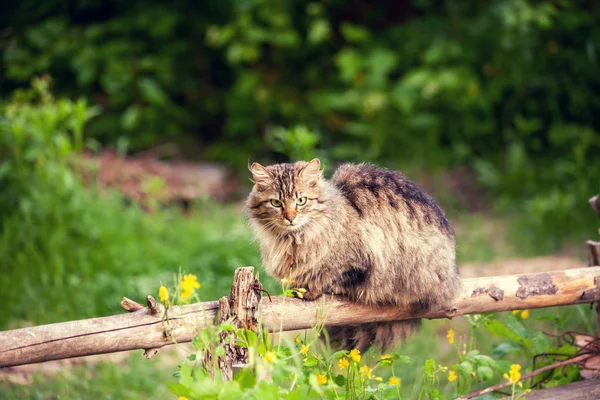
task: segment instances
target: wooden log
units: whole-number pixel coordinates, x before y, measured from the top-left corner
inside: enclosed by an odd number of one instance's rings
[[[534,391],[521,397],[522,398],[528,400],[579,400],[600,399],[600,380],[596,379],[591,379],[589,380],[581,381],[550,388]]]
[[[462,291],[452,304],[419,314],[406,307],[371,307],[350,303],[340,298],[323,297],[314,303],[286,297],[263,298],[261,302],[261,318],[264,325],[272,331],[306,329],[320,322],[327,326],[418,318],[452,318],[460,315],[546,307],[592,302],[600,300],[600,266],[552,272],[470,279],[464,279]],[[173,307],[164,321],[160,305],[156,314],[149,313],[148,308],[122,315],[48,325],[0,332],[0,367],[20,365],[79,356],[139,349],[157,348],[177,342],[190,342],[199,330],[213,323],[218,307],[218,301]]]

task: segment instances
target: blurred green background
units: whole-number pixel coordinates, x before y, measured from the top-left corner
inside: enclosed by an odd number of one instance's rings
[[[483,261],[560,252],[595,236],[598,225],[585,201],[600,190],[600,9],[595,1],[401,1],[331,0],[322,2],[249,0],[205,1],[25,0],[4,3],[0,18],[0,286],[0,329],[118,313],[121,296],[141,299],[181,269],[198,275],[204,300],[227,294],[234,268],[260,264],[259,255],[240,212],[245,185],[225,204],[209,199],[196,200],[186,218],[176,206],[154,207],[153,212],[123,199],[117,192],[81,182],[80,154],[113,147],[123,156],[166,144],[175,145],[187,160],[215,162],[226,167],[246,183],[248,161],[274,162],[321,156],[329,173],[339,161],[362,161],[399,169],[431,191],[446,208],[457,229],[460,262]],[[3,398],[20,398],[19,389],[7,388]]]

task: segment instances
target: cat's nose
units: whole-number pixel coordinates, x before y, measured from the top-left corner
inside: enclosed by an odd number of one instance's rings
[[[290,222],[291,223],[292,223],[296,216],[296,213],[290,212],[284,212],[284,218]]]

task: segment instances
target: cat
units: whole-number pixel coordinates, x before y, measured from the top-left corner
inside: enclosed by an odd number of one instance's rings
[[[461,280],[456,263],[456,247],[454,233],[444,212],[425,191],[398,172],[363,164],[341,164],[330,180],[323,179],[319,158],[308,162],[302,161],[265,166],[254,162],[250,168],[254,185],[245,205],[245,211],[260,247],[263,266],[269,274],[278,279],[291,279],[294,287],[307,289],[302,298],[311,302],[324,294],[340,294],[354,302],[374,306],[392,305],[416,307],[421,310],[450,302],[459,290]],[[371,323],[329,328],[330,339],[346,349],[356,348],[363,351],[374,345],[383,351],[394,347],[419,326],[420,320]]]

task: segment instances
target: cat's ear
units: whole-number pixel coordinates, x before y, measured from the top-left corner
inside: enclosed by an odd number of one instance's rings
[[[252,173],[253,181],[259,190],[261,190],[269,186],[273,181],[274,177],[265,167],[260,164],[255,162],[251,165],[249,169]]]
[[[301,176],[309,181],[311,184],[316,186],[321,176],[320,166],[321,166],[320,160],[317,157],[308,163],[301,172]]]

